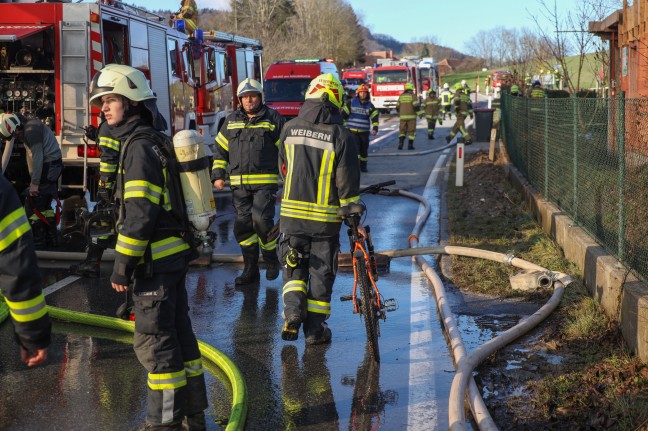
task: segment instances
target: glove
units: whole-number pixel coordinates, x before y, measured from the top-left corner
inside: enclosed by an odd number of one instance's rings
[[[85,135],[88,139],[96,142],[98,139],[98,130],[95,126],[91,125],[89,125],[85,130]]]

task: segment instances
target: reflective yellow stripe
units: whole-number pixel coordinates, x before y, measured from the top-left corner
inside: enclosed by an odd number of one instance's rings
[[[100,172],[108,173],[112,173],[117,171],[117,164],[110,163],[100,162]]]
[[[229,145],[228,141],[223,134],[219,132],[215,139],[216,143],[218,143],[225,151],[229,152]]]
[[[325,205],[329,202],[330,190],[331,186],[334,163],[335,152],[330,150],[323,150],[323,157],[321,162],[318,182],[317,201],[320,205]]]
[[[259,123],[253,124],[242,122],[232,122],[228,123],[227,130],[243,129],[252,129],[263,128],[268,129],[271,131],[275,130],[276,126],[268,121],[260,121]]]
[[[137,198],[145,198],[157,205],[160,203],[162,192],[162,188],[154,184],[144,180],[134,180],[126,182],[124,190],[124,199]]]
[[[42,292],[37,296],[29,300],[12,302],[6,298],[4,299],[9,307],[12,318],[17,322],[25,323],[37,320],[47,314],[47,307],[45,302],[43,293]]]
[[[278,174],[244,174],[242,175],[230,175],[230,184],[235,186],[244,184],[248,185],[269,184],[278,184]]]
[[[310,312],[327,315],[331,315],[331,306],[329,302],[318,301],[311,299],[307,299],[307,308],[308,312]]]
[[[303,293],[305,296],[307,293],[306,282],[302,280],[291,280],[287,282],[283,285],[282,291],[282,295],[285,295],[286,293],[295,291]]]
[[[342,199],[340,199],[340,206],[345,206],[353,202],[359,201],[360,199],[359,194],[358,196],[354,196],[350,198]]]
[[[291,200],[289,199],[284,199],[281,206],[290,209],[294,209],[300,211],[304,211],[325,214],[337,215],[337,205],[319,205],[311,202]]]
[[[173,236],[159,241],[153,242],[151,245],[151,250],[152,260],[160,259],[183,251],[189,249],[189,244],[185,242],[182,238]]]
[[[6,249],[30,229],[30,225],[23,207],[19,207],[10,213],[0,221],[0,251],[4,251]]]
[[[276,249],[277,241],[278,238],[275,238],[275,239],[269,242],[264,244],[262,241],[259,241],[261,249],[264,250],[269,251],[274,250]]]
[[[148,240],[141,240],[130,238],[120,233],[118,236],[115,251],[122,254],[135,257],[141,257],[144,255],[146,248],[148,244]]]
[[[185,369],[177,372],[156,374],[150,373],[148,375],[148,385],[150,389],[155,390],[177,389],[186,386],[187,383]]]
[[[99,140],[99,145],[100,147],[104,147],[115,151],[120,152],[121,143],[117,140],[105,137],[100,137]]]
[[[212,170],[217,169],[226,169],[227,165],[227,162],[224,160],[219,159],[215,159],[212,166]]]
[[[289,196],[291,188],[292,178],[292,169],[294,158],[295,145],[289,145],[283,144],[286,152],[286,161],[285,159],[286,166],[291,168],[287,170],[287,173],[284,179],[284,191],[283,196],[284,202]]]
[[[188,361],[184,363],[185,371],[187,378],[195,377],[203,374],[203,369],[202,362],[201,358],[192,361]]]
[[[341,221],[340,217],[335,214],[325,214],[313,212],[291,208],[290,209],[282,205],[281,208],[280,215],[287,217],[323,222],[336,223]]]
[[[240,245],[244,247],[246,246],[250,246],[258,243],[258,235],[255,233],[246,239],[242,241],[239,242]]]

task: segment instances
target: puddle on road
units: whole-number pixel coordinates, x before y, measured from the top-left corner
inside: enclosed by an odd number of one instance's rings
[[[517,315],[473,315],[463,314],[455,316],[457,327],[468,352],[469,353],[488,341],[514,326],[525,316]]]

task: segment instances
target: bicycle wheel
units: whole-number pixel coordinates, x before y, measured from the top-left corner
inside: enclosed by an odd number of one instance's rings
[[[373,353],[374,360],[380,363],[380,357],[378,341],[379,328],[378,327],[378,310],[376,310],[375,297],[375,292],[368,277],[368,275],[365,261],[362,255],[356,261],[356,266],[358,277],[358,287],[360,291],[361,299],[361,305],[360,310],[363,317],[367,336],[367,340]]]

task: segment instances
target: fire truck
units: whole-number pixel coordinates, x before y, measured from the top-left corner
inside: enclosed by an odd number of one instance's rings
[[[98,176],[100,149],[85,137],[85,127],[100,124],[99,111],[88,104],[88,90],[91,79],[104,65],[114,63],[131,65],[143,71],[157,97],[157,104],[169,127],[166,133],[172,135],[181,130],[194,129],[204,135],[206,144],[213,146],[214,138],[225,117],[239,104],[234,92],[241,80],[249,76],[262,82],[262,47],[259,41],[219,32],[205,33],[198,29],[191,37],[184,33],[180,22],[170,25],[166,18],[116,0],[101,0],[93,3],[43,2],[2,4],[0,23],[0,108],[8,112],[19,112],[29,118],[39,118],[52,128],[60,145],[65,165],[60,185],[61,197],[77,194],[94,196]]]
[[[410,83],[414,84],[414,94],[419,95],[422,91],[421,77],[416,62],[410,60],[378,59],[379,63],[373,69],[370,91],[371,93],[371,101],[378,110],[384,113],[389,113],[391,109],[395,108],[399,96],[405,89],[405,84]]]

